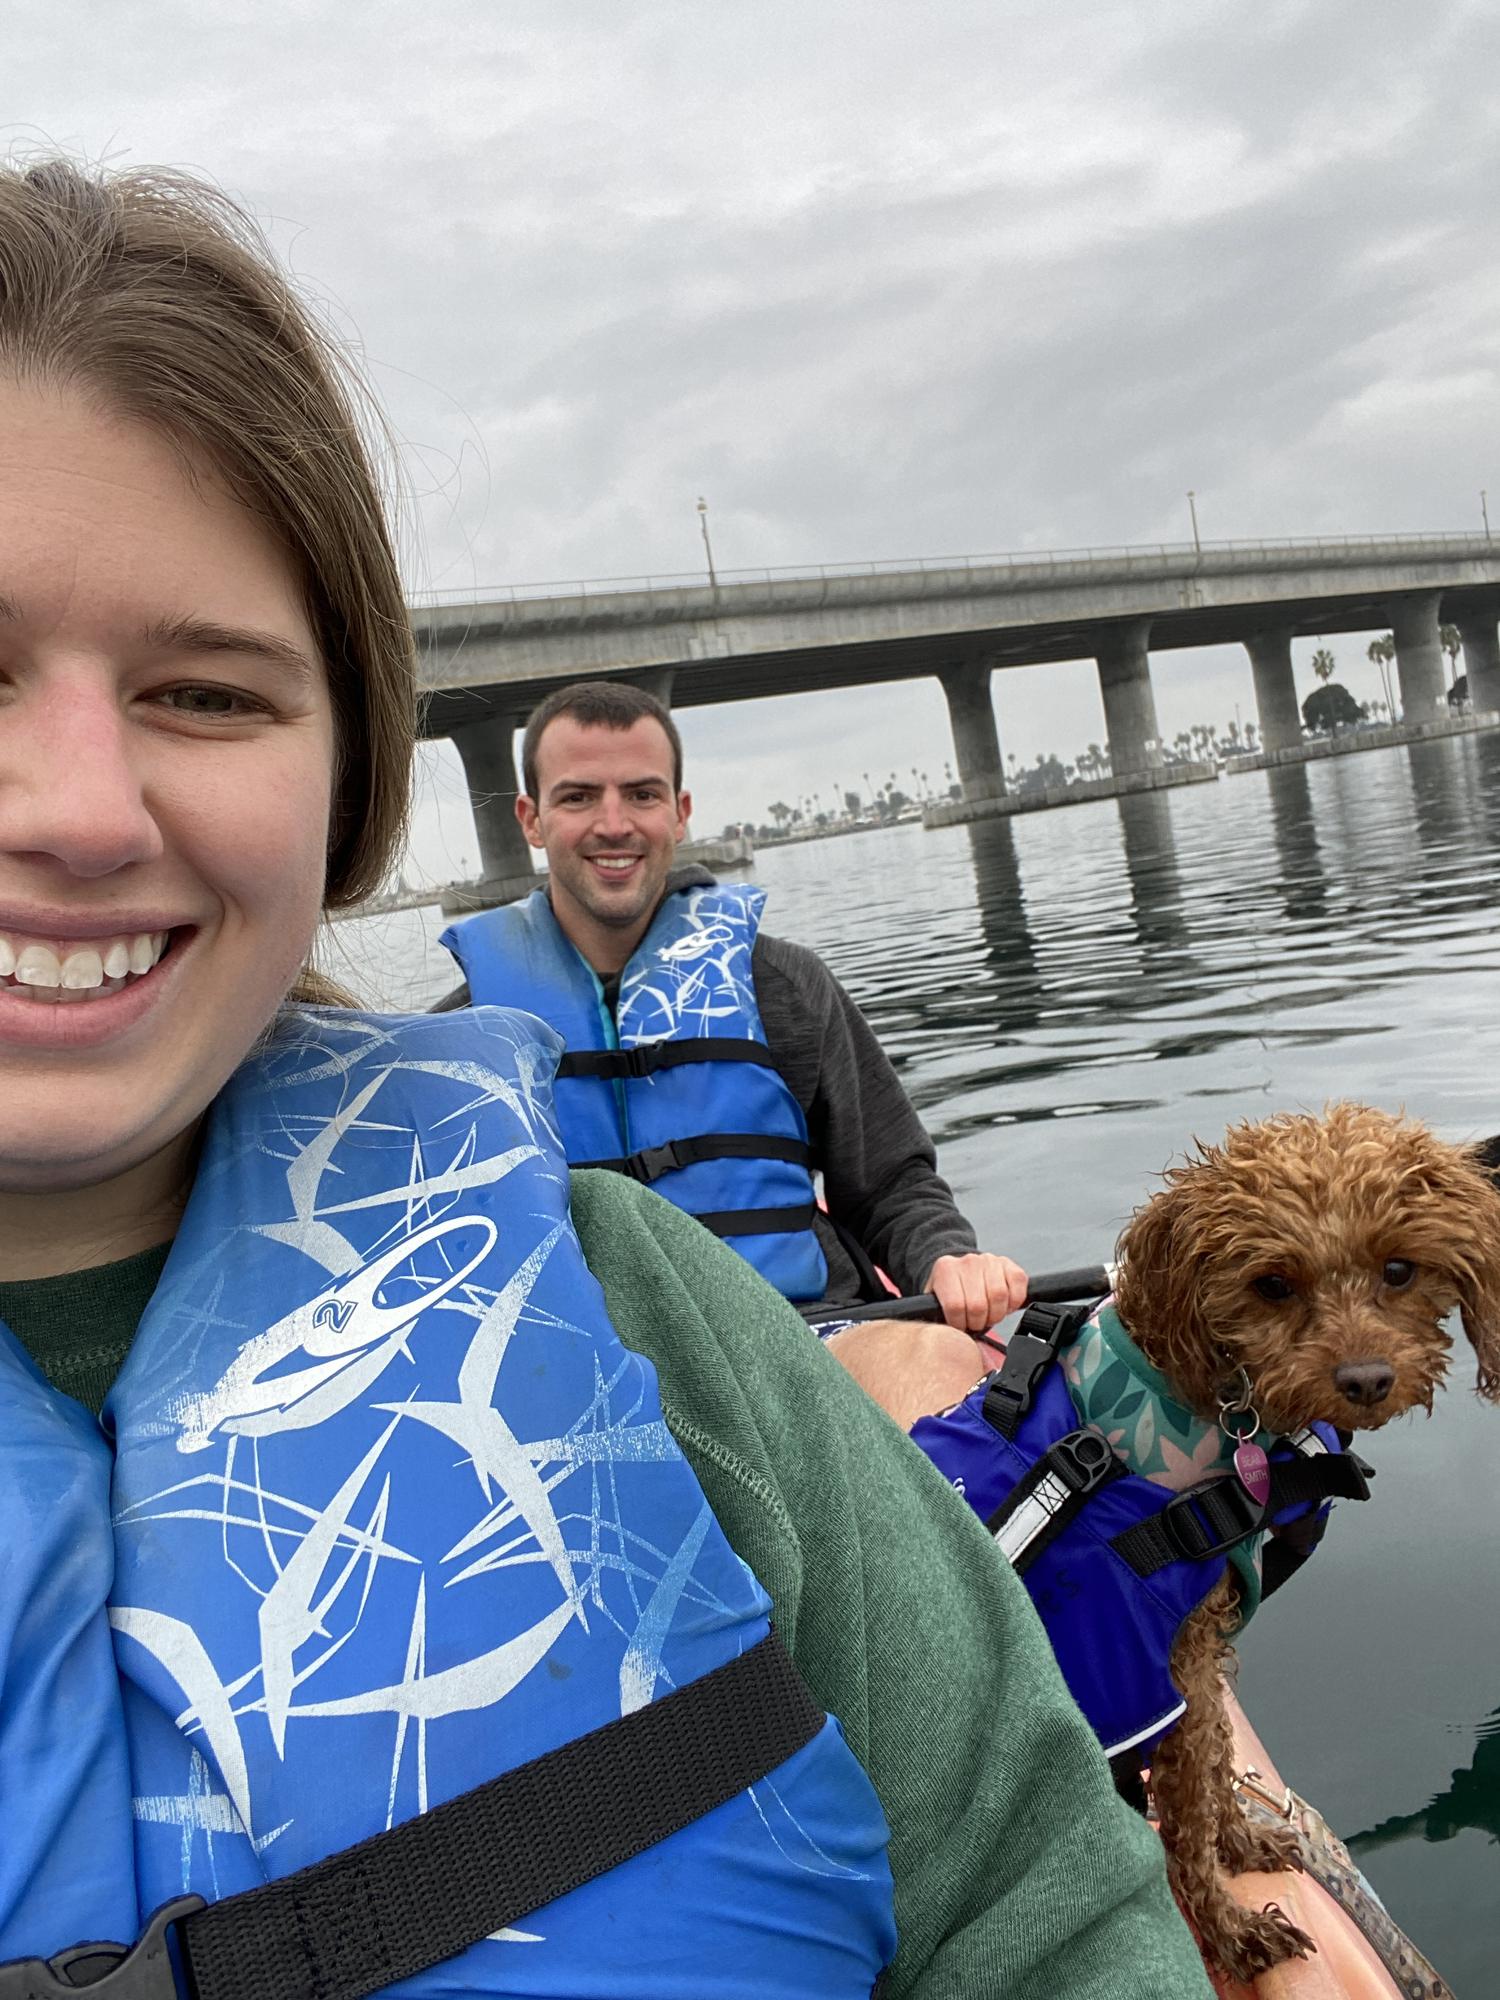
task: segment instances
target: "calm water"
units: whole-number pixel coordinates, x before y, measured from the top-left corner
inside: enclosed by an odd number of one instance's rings
[[[1106,1258],[1121,1221],[1193,1135],[1216,1136],[1229,1121],[1349,1095],[1412,1111],[1455,1140],[1500,1131],[1500,889],[1500,734],[1399,749],[961,830],[897,829],[764,853],[755,876],[772,893],[768,927],[819,948],[870,1016],[939,1144],[943,1165],[985,1242],[1040,1270]],[[1245,1702],[1282,1769],[1345,1836],[1381,1828],[1361,1858],[1373,1882],[1465,2000],[1497,1990],[1500,1941],[1500,1413],[1475,1402],[1468,1349],[1433,1419],[1407,1418],[1370,1443],[1380,1476],[1367,1508],[1343,1507],[1315,1564],[1257,1618],[1241,1645]],[[339,931],[344,973],[371,997],[424,1005],[453,982],[432,912]]]

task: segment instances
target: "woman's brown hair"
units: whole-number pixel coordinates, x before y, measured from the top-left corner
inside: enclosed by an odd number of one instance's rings
[[[378,888],[400,847],[408,812],[416,707],[412,636],[380,487],[360,419],[378,426],[373,404],[347,358],[302,303],[250,218],[222,193],[190,177],[148,170],[95,174],[62,159],[0,169],[0,367],[19,378],[92,393],[115,412],[149,426],[213,469],[242,504],[268,526],[297,568],[328,676],[338,744],[324,906],[346,908]]]

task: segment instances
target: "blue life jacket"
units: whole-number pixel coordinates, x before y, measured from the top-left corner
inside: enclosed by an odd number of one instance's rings
[[[307,1866],[635,1710],[741,1656],[768,1633],[768,1597],[727,1541],[663,1419],[653,1367],[620,1343],[573,1229],[550,1094],[557,1039],[531,1019],[490,1009],[409,1019],[303,1010],[236,1074],[210,1114],[197,1181],[163,1275],[104,1411],[116,1450],[81,1408],[48,1388],[11,1334],[0,1328],[0,1959],[55,1952],[86,1937],[134,1938],[146,1913],[182,1892],[214,1901]],[[403,1994],[650,1996],[867,1995],[895,1945],[885,1821],[869,1783],[831,1718],[767,1778],[524,1921],[399,1986]]]
[[[613,1017],[597,976],[558,926],[544,888],[519,903],[480,913],[448,928],[442,936],[467,976],[473,1000],[536,1012],[562,1035],[568,1051],[559,1066],[556,1096],[564,1147],[571,1165],[609,1167],[642,1180],[724,1239],[790,1300],[818,1300],[826,1289],[827,1265],[813,1228],[815,1201],[807,1128],[801,1107],[773,1063],[755,996],[751,959],[766,896],[759,888],[713,883],[667,894],[621,976]]]
[[[1071,1693],[1111,1757],[1135,1752],[1143,1762],[1185,1709],[1168,1667],[1178,1630],[1234,1563],[1241,1585],[1241,1623],[1261,1594],[1254,1545],[1267,1530],[1307,1523],[1309,1553],[1334,1496],[1366,1498],[1366,1471],[1330,1425],[1271,1442],[1272,1499],[1262,1508],[1230,1472],[1177,1491],[1131,1471],[1099,1431],[1082,1423],[1057,1354],[1078,1331],[1085,1314],[1031,1306],[1008,1345],[1006,1368],[986,1377],[955,1410],[917,1421],[910,1434],[982,1518],[1029,1588]]]

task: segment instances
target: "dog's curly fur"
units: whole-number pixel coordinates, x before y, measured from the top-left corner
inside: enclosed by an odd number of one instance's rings
[[[1372,1429],[1415,1407],[1428,1410],[1446,1375],[1451,1345],[1442,1321],[1456,1307],[1477,1354],[1479,1394],[1500,1401],[1500,1198],[1479,1152],[1442,1143],[1417,1122],[1346,1102],[1317,1117],[1287,1114],[1232,1129],[1221,1146],[1202,1146],[1133,1217],[1120,1238],[1116,1307],[1138,1346],[1197,1415],[1212,1423],[1241,1369],[1264,1425],[1288,1433],[1318,1419],[1349,1429]],[[1234,1582],[1226,1578],[1183,1626],[1171,1668],[1188,1711],[1156,1753],[1151,1779],[1174,1888],[1211,1958],[1243,1980],[1310,1948],[1310,1940],[1275,1908],[1249,1912],[1233,1901],[1218,1871],[1277,1870],[1296,1863],[1295,1839],[1253,1830],[1240,1811],[1232,1786],[1232,1739],[1220,1691],[1236,1618]],[[1350,1364],[1381,1364],[1391,1383],[1378,1402],[1350,1402],[1335,1376]]]

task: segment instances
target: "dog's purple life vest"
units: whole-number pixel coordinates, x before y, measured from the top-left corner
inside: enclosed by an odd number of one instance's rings
[[[1333,1496],[1365,1497],[1364,1471],[1330,1425],[1317,1424],[1297,1439],[1273,1439],[1270,1451],[1274,1483],[1270,1507],[1260,1509],[1231,1474],[1219,1474],[1179,1493],[1130,1471],[1098,1431],[1082,1426],[1056,1353],[1077,1331],[1082,1314],[1052,1315],[1049,1354],[1027,1326],[1042,1309],[1032,1307],[1009,1348],[1019,1360],[1024,1339],[1038,1353],[1023,1391],[1007,1393],[1005,1369],[987,1377],[952,1412],[919,1420],[910,1434],[996,1535],[997,1542],[1021,1573],[1044,1622],[1067,1685],[1110,1756],[1135,1751],[1143,1761],[1185,1710],[1168,1668],[1178,1631],[1249,1542],[1289,1526],[1311,1547]]]

